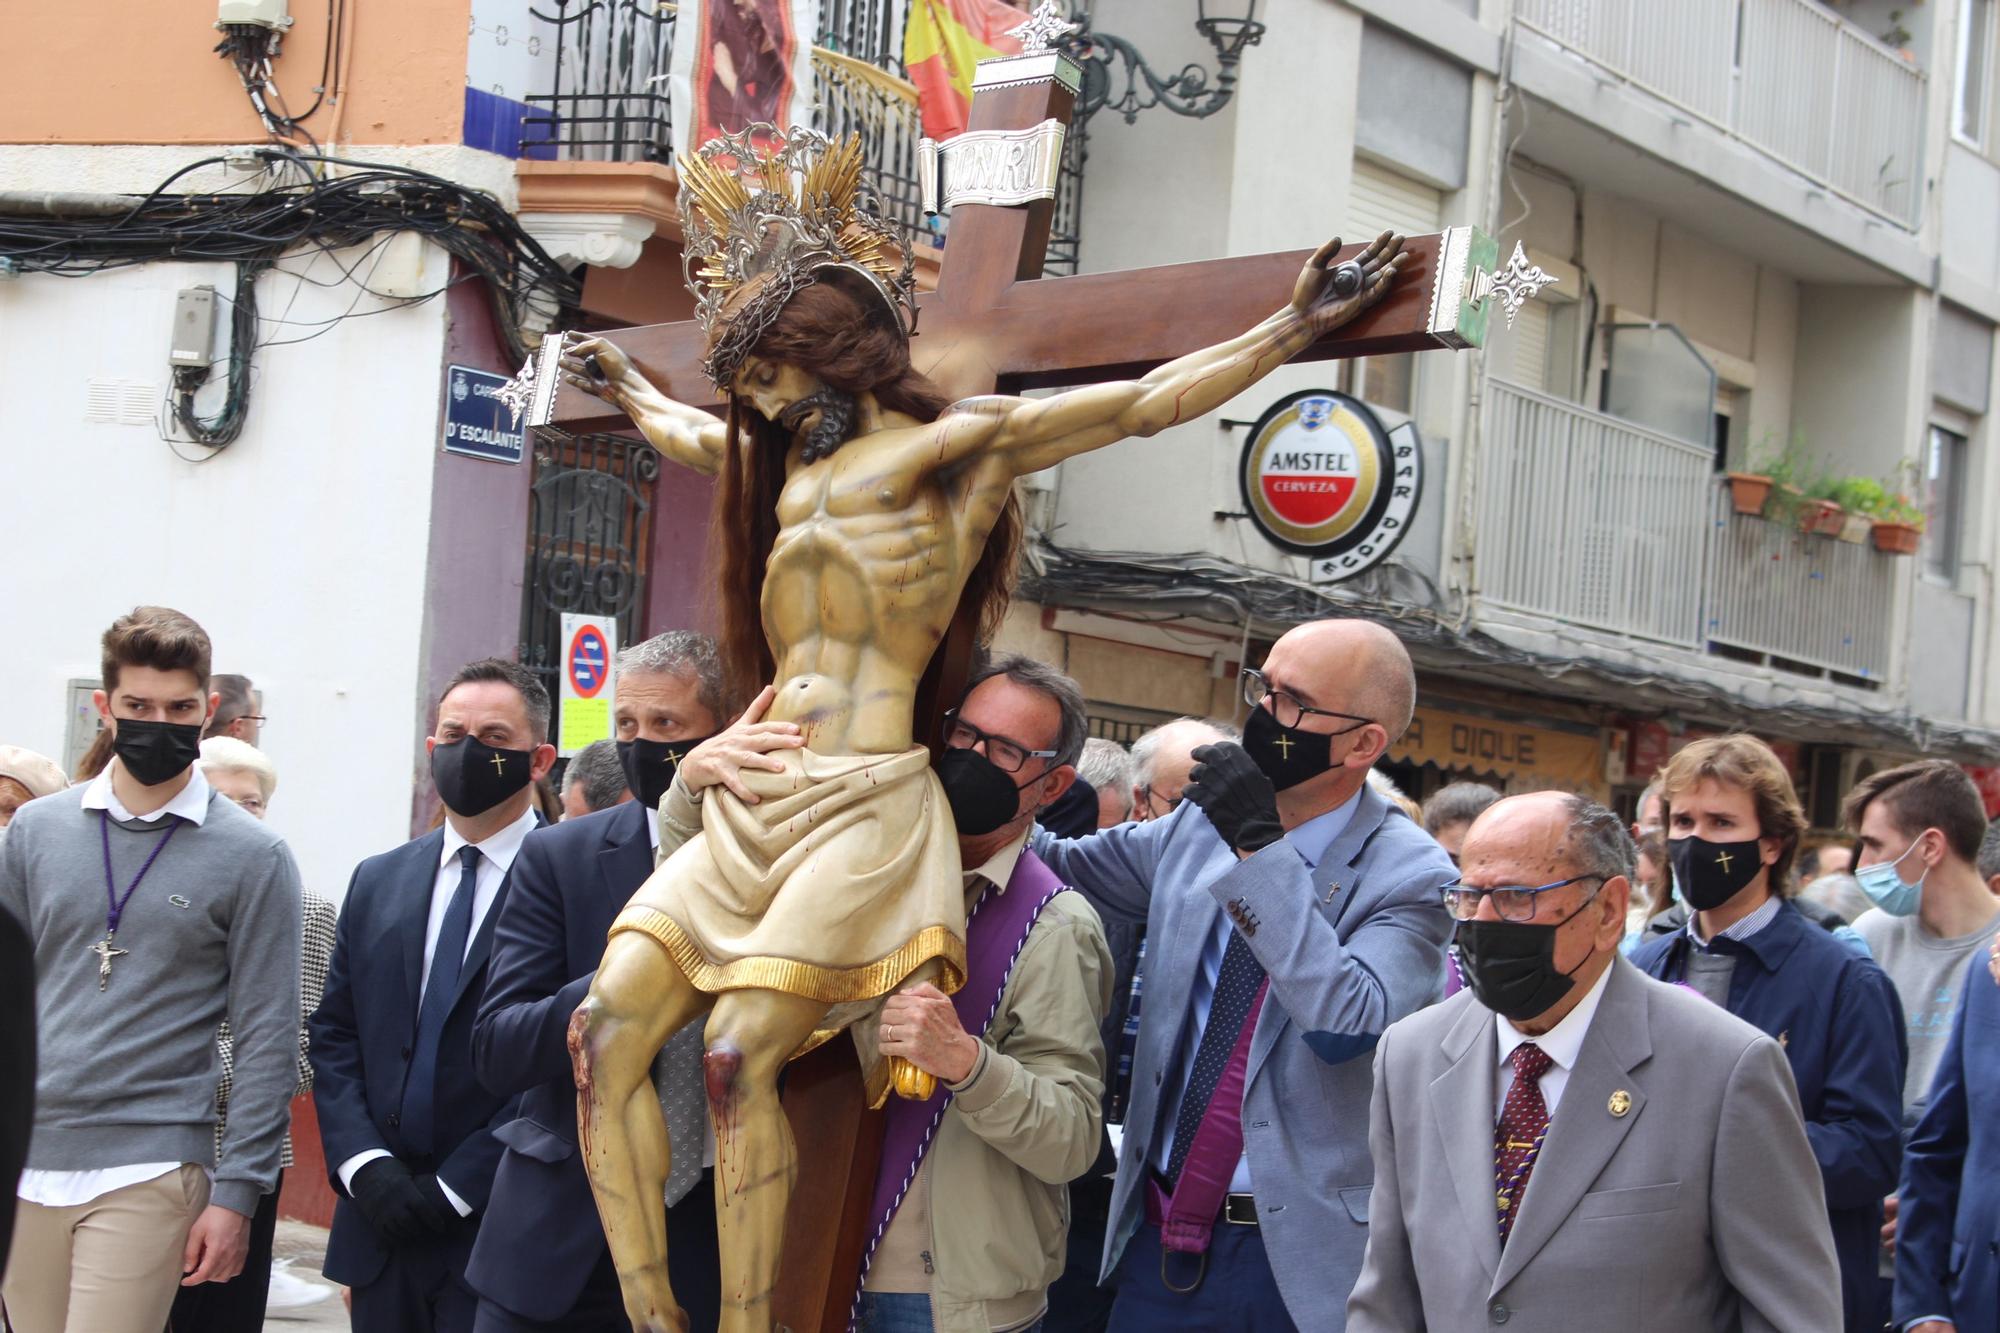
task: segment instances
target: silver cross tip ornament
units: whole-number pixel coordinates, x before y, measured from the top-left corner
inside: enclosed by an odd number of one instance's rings
[[[1041,0],[1026,22],[1008,31],[1007,35],[1017,38],[1020,42],[1022,55],[1040,54],[1052,49],[1055,42],[1077,30],[1078,25],[1067,18],[1055,0]]]
[[[520,371],[493,394],[496,398],[511,411],[511,425],[518,429],[523,413],[527,410],[535,395],[537,362],[540,357],[531,355]]]
[[[1469,303],[1476,306],[1490,296],[1497,296],[1500,301],[1507,326],[1511,330],[1521,307],[1536,296],[1544,287],[1554,284],[1558,279],[1530,261],[1521,242],[1517,242],[1507,263],[1497,274],[1476,271]]]

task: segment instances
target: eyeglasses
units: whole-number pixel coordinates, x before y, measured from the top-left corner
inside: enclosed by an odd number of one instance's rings
[[[943,716],[943,733],[947,747],[955,749],[970,749],[985,742],[987,759],[1003,771],[1011,773],[1018,772],[1030,758],[1053,759],[1059,751],[1053,749],[1029,749],[1010,739],[989,733],[961,719],[954,708]]]
[[[1443,900],[1449,914],[1456,920],[1471,920],[1477,915],[1481,898],[1491,899],[1496,915],[1503,921],[1524,922],[1534,918],[1539,895],[1588,879],[1605,880],[1603,875],[1584,874],[1536,887],[1516,887],[1474,888],[1456,882],[1442,889]]]
[[[1161,795],[1148,784],[1141,788],[1150,812],[1156,802],[1165,806],[1165,813],[1170,814],[1176,809],[1185,797],[1178,796],[1170,800]]]
[[[1250,708],[1260,707],[1268,698],[1274,720],[1282,727],[1293,728],[1298,726],[1303,716],[1308,714],[1338,718],[1355,724],[1332,734],[1343,734],[1374,721],[1370,718],[1306,705],[1289,693],[1273,688],[1266,676],[1259,670],[1245,668],[1240,675],[1241,697]]]

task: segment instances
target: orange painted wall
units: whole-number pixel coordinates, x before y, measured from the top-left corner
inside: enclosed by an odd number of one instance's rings
[[[112,6],[14,5],[0,59],[0,143],[196,144],[257,142],[264,134],[232,65],[211,51],[217,41],[215,0],[140,0]],[[319,138],[359,144],[457,143],[462,128],[470,0],[346,0],[347,77],[339,109],[325,105],[304,124]],[[329,32],[322,0],[291,0],[292,24],[275,67],[276,81],[294,112],[311,105]]]

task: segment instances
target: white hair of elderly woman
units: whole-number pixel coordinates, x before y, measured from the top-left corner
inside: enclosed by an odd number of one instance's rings
[[[205,774],[213,771],[249,773],[256,778],[264,800],[268,803],[274,794],[278,779],[274,765],[260,749],[236,738],[224,736],[211,736],[200,744],[200,762]]]

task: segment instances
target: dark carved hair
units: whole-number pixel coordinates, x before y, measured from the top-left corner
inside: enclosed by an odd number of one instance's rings
[[[720,645],[733,696],[747,699],[773,678],[776,667],[762,624],[762,592],[767,562],[778,532],[776,509],[791,437],[731,394],[729,406],[729,444],[719,470],[711,527],[718,581]],[[871,393],[880,407],[928,423],[943,415],[951,401],[911,364],[907,342],[872,299],[853,296],[830,274],[795,294],[754,350],[757,356],[803,369],[849,396]],[[1010,495],[962,589],[961,602],[980,607],[979,636],[984,642],[998,626],[1010,594],[1022,525],[1018,499]]]
[[[211,671],[211,645],[208,635],[191,617],[167,607],[141,606],[114,621],[101,638],[103,689],[108,693],[117,690],[122,666],[142,666],[165,672],[185,669],[195,676],[201,693],[208,693]]]

